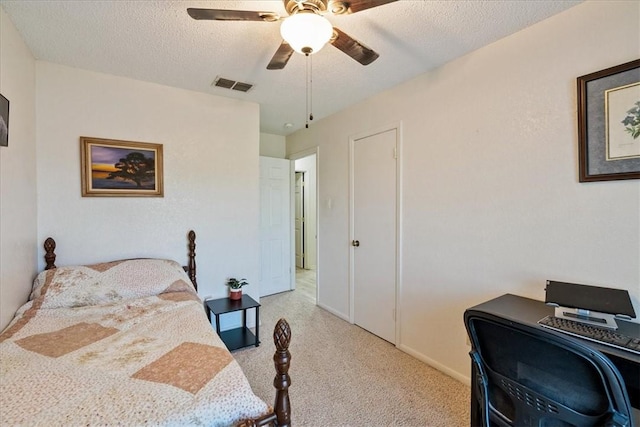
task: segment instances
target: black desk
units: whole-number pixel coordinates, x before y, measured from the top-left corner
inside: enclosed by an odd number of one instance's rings
[[[510,294],[509,293],[473,307],[469,309],[494,315],[516,323],[522,324],[540,329],[547,333],[552,331],[537,324],[537,321],[548,315],[553,315],[554,309],[539,301]],[[607,356],[619,370],[625,382],[631,403],[636,410],[634,414],[636,425],[640,426],[640,356],[632,353],[584,339],[577,338],[557,332],[560,335],[570,340],[574,339],[586,345],[596,349]],[[475,393],[476,387],[475,380],[476,376],[472,365],[471,388],[471,426],[478,426],[482,425],[480,408]],[[640,324],[625,321],[616,319],[620,333],[634,337],[640,337]]]
[[[211,323],[211,313],[215,314],[216,327],[216,331],[229,350],[231,351],[252,345],[259,346],[259,310],[260,304],[247,295],[242,295],[242,300],[232,300],[228,298],[224,298],[206,301],[206,305],[208,309],[207,314]],[[237,311],[243,311],[243,322],[241,327],[225,331],[220,332],[220,315]],[[246,325],[246,309],[255,308],[256,317],[255,336]]]

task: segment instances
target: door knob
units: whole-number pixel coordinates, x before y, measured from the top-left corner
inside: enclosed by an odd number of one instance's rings
[[[361,246],[360,245],[360,242],[357,240],[353,240],[352,242],[352,246],[357,247]]]

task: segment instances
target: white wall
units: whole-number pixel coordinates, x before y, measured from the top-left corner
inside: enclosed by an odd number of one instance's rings
[[[341,112],[287,138],[288,154],[320,145],[319,164],[319,271],[320,303],[347,317],[349,306],[348,138],[387,123],[403,123],[402,185],[403,258],[400,306],[400,348],[468,383],[469,360],[462,317],[464,309],[507,292],[543,300],[546,279],[629,289],[636,310],[640,316],[640,182],[636,180],[580,184],[577,169],[576,77],[638,58],[640,51],[640,3],[589,1]]]
[[[36,150],[35,105],[35,60],[14,26],[2,8],[0,8],[0,93],[10,101],[9,130],[9,147],[0,147],[0,332],[13,317],[17,309],[26,302],[37,267],[36,204]]]
[[[230,276],[246,277],[252,285],[244,290],[257,298],[259,270],[259,171],[258,164],[259,142],[259,108],[256,104],[61,66],[45,62],[37,62],[38,242],[51,235],[58,242],[58,265],[86,263],[129,257],[166,257],[187,263],[187,231],[193,228],[197,235],[197,268],[200,296],[226,296],[225,279]],[[87,136],[164,144],[164,198],[139,198],[81,197],[79,136]]]
[[[260,133],[260,145],[259,152],[260,156],[272,157],[277,158],[285,158],[286,150],[286,139],[284,136],[265,133]]]

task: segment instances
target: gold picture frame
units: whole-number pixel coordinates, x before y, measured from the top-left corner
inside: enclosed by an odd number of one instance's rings
[[[163,178],[163,153],[161,144],[117,140],[89,137],[80,137],[81,167],[82,197],[164,197]]]

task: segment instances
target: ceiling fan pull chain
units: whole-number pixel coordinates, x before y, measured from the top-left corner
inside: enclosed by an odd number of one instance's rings
[[[312,92],[313,82],[312,78],[313,68],[313,60],[311,56],[309,59],[310,63],[309,82],[309,121],[313,121],[313,112],[312,114],[313,106],[313,96]]]
[[[305,62],[306,68],[306,74],[305,78],[306,90],[306,94],[305,92],[306,97],[305,101],[306,105],[306,109],[305,128],[307,128],[308,130],[309,124],[309,109],[310,79],[310,70],[309,66],[310,56],[307,52],[305,55],[306,64]]]
[[[313,121],[312,104],[312,68],[313,68],[311,55],[306,54],[306,99],[306,121],[305,128],[309,128],[309,121]]]

